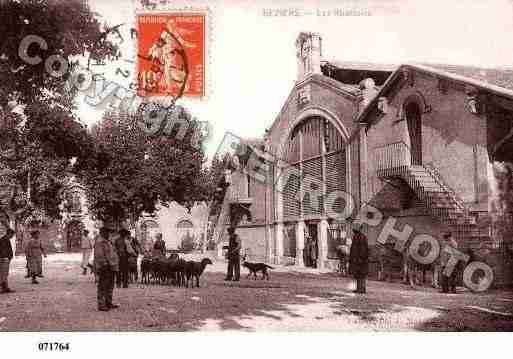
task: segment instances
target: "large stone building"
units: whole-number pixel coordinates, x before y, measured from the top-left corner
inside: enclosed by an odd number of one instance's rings
[[[494,270],[497,284],[511,280],[511,239],[497,234],[492,221],[493,161],[513,161],[511,154],[513,126],[513,71],[486,70],[455,66],[415,65],[390,66],[322,61],[322,42],[319,34],[302,32],[297,39],[297,81],[277,117],[261,142],[250,141],[250,152],[259,153],[258,158],[267,158],[268,171],[260,170],[258,176],[252,175],[251,153],[242,159],[241,168],[249,169],[249,174],[238,170],[232,173],[219,213],[211,215],[210,221],[217,225],[208,237],[220,245],[225,242],[230,209],[242,205],[250,208],[250,215],[238,225],[238,232],[243,240],[243,251],[253,258],[278,263],[293,263],[304,266],[303,255],[306,236],[317,242],[318,267],[335,266],[336,246],[352,233],[340,218],[355,217],[362,205],[372,205],[384,216],[379,225],[367,228],[370,244],[374,246],[389,216],[397,219],[393,229],[401,231],[406,223],[414,229],[412,235],[424,233],[440,238],[441,234],[451,230],[464,248],[487,249],[487,261]],[[351,199],[336,194],[346,193]]]

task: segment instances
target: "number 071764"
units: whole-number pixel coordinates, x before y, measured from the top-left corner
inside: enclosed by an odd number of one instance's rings
[[[38,347],[39,351],[69,351],[70,349],[70,344],[68,343],[54,342],[40,342],[39,344],[38,342]]]

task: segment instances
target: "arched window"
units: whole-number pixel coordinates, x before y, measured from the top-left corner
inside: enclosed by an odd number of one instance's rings
[[[409,101],[404,107],[410,141],[411,161],[412,165],[422,165],[422,129],[421,114],[421,110],[418,104],[414,101]]]
[[[189,220],[182,220],[177,223],[176,227],[182,229],[189,229],[193,228],[193,223]]]
[[[153,220],[145,220],[141,225],[141,239],[142,243],[146,243],[145,242],[153,239],[152,237],[159,228],[159,225]]]
[[[314,116],[306,119],[298,124],[292,131],[284,152],[284,158],[290,166],[283,171],[289,171],[289,175],[282,177],[287,179],[283,192],[283,215],[285,219],[295,219],[301,214],[305,217],[320,217],[325,210],[323,202],[327,195],[335,191],[346,191],[346,145],[342,136],[332,123],[325,119],[318,116]],[[331,205],[330,212],[341,212],[344,205],[343,199],[338,199]],[[323,176],[325,180],[325,188],[323,188]],[[296,196],[301,189],[300,196]]]
[[[74,192],[72,195],[72,211],[75,212],[81,212],[82,208],[81,207],[81,200],[80,195],[78,192]]]

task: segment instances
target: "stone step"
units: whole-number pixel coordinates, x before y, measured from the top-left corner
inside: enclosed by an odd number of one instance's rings
[[[422,166],[417,165],[413,165],[408,168],[409,171],[420,172],[422,172],[427,173],[426,169]]]
[[[425,192],[442,193],[447,193],[444,189],[439,186],[429,185],[424,185],[420,184],[420,186],[424,191]]]
[[[414,173],[416,172],[410,173],[410,175],[413,179],[414,178],[419,181],[431,181],[435,183],[437,183],[436,180],[427,173]]]

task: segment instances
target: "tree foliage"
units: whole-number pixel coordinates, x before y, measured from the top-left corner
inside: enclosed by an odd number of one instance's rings
[[[3,122],[3,126],[0,137],[0,147],[1,167],[9,172],[11,192],[3,195],[12,198],[2,201],[16,211],[22,202],[26,202],[26,211],[20,213],[20,219],[30,215],[34,209],[39,209],[47,216],[51,218],[60,218],[59,206],[62,199],[61,194],[64,188],[70,168],[70,158],[84,156],[91,144],[85,128],[79,124],[70,112],[57,107],[52,108],[38,103],[33,103],[25,107],[23,114],[10,111],[0,113]]]
[[[1,0],[0,5],[0,33],[2,37],[2,42],[0,46],[0,77],[3,82],[0,88],[0,106],[5,107],[8,102],[12,100],[25,104],[39,101],[50,96],[53,100],[69,106],[74,94],[64,86],[70,73],[59,77],[51,76],[45,67],[45,60],[52,55],[59,55],[71,64],[71,59],[78,55],[86,55],[96,59],[103,59],[115,50],[113,44],[102,40],[102,30],[98,18],[90,10],[84,1],[74,0],[63,1],[53,0],[26,0],[22,1],[8,0]],[[35,43],[29,46],[27,54],[34,57],[39,56],[42,60],[37,64],[29,64],[18,55],[21,42],[28,35],[35,35],[41,37],[48,44],[46,49]]]
[[[102,31],[99,21],[83,1],[28,0],[24,1],[4,0],[0,2],[0,32],[2,39],[0,46],[0,129],[0,166],[3,172],[4,185],[2,189],[2,210],[16,214],[21,220],[36,209],[53,218],[58,218],[60,214],[61,193],[69,171],[71,158],[88,158],[92,148],[90,138],[85,128],[73,114],[73,100],[75,93],[65,85],[70,72],[58,77],[51,76],[45,67],[45,60],[52,55],[58,55],[70,63],[74,56],[87,54],[94,58],[103,59],[115,49],[109,44],[98,46]],[[40,56],[41,62],[34,65],[26,63],[19,55],[20,42],[28,35],[40,36],[47,44],[46,50],[33,43],[28,49],[28,56]]]
[[[205,201],[208,196],[208,170],[204,168],[205,156],[201,146],[195,147],[190,139],[195,128],[195,122],[185,110],[181,109],[183,118],[189,123],[187,134],[180,139],[175,130],[167,134],[148,135],[139,127],[142,122],[139,114],[129,114],[121,112],[107,112],[101,122],[92,129],[92,135],[94,146],[94,155],[82,165],[81,180],[86,187],[89,206],[100,220],[118,222],[128,220],[134,223],[143,213],[154,214],[159,205],[165,206],[174,201],[189,208],[193,206],[194,202]]]

